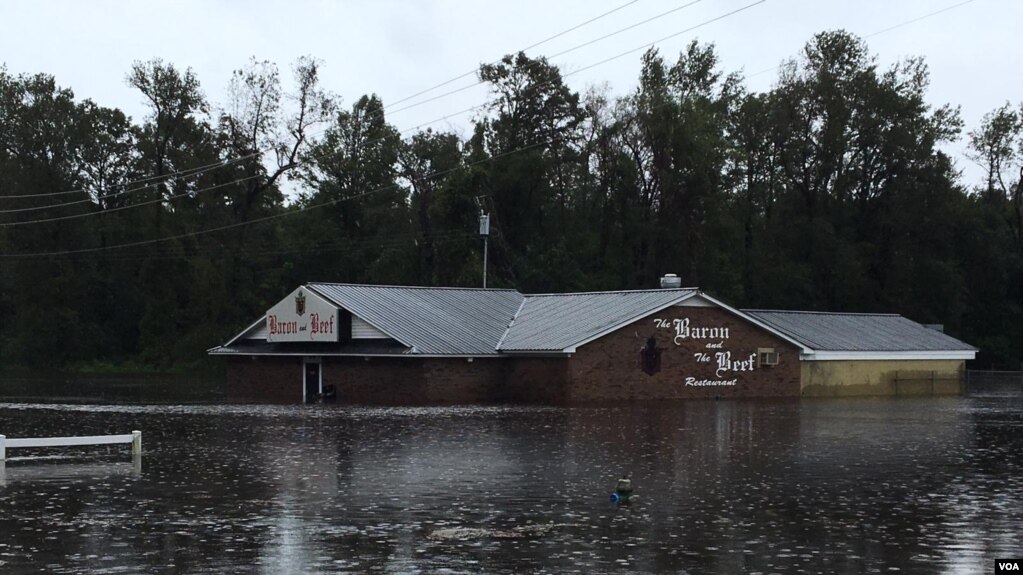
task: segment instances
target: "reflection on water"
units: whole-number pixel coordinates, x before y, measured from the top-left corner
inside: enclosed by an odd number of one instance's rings
[[[13,457],[0,462],[0,486],[4,486],[11,481],[36,482],[64,479],[76,481],[85,478],[119,476],[141,477],[142,465],[142,456],[134,456],[131,462],[115,462],[95,461],[81,462],[70,457],[52,456],[41,456],[39,457]],[[12,466],[8,473],[8,465]]]
[[[79,449],[72,460],[9,460],[0,485],[0,572],[198,572],[329,573],[526,572],[858,573],[863,572],[988,573],[995,558],[1022,555],[1023,511],[1018,494],[1023,493],[1023,397],[777,402],[695,402],[603,408],[352,408],[241,406],[109,406],[0,404],[0,432],[11,437],[117,433],[140,428],[145,434],[144,466],[136,469],[121,451]],[[629,507],[611,504],[607,498],[618,477],[631,472],[637,498]]]

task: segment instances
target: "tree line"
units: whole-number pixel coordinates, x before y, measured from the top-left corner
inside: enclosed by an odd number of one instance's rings
[[[210,103],[193,72],[159,60],[135,63],[125,80],[144,97],[149,113],[141,120],[75,95],[48,74],[14,75],[0,68],[0,356],[4,365],[74,367],[102,362],[167,368],[199,365],[207,348],[222,343],[300,282],[323,281],[452,286],[481,286],[483,246],[477,228],[481,209],[491,214],[488,285],[532,292],[651,288],[668,271],[740,307],[900,313],[922,323],[935,323],[980,348],[979,366],[1019,368],[1023,351],[1023,105],[1005,104],[967,131],[956,107],[927,105],[928,71],[922,58],[909,58],[883,69],[862,39],[838,30],[819,34],[780,68],[773,89],[750,92],[740,74],[723,71],[713,46],[694,42],[675,56],[652,49],[643,55],[637,89],[622,97],[599,85],[580,93],[567,87],[557,65],[519,53],[478,69],[491,94],[472,121],[469,136],[428,129],[405,136],[387,121],[384,103],[373,94],[345,105],[318,82],[318,61],[303,57],[284,78],[274,63],[254,60],[233,75],[224,102]],[[983,181],[966,181],[942,146],[966,136],[972,159],[985,168]]]

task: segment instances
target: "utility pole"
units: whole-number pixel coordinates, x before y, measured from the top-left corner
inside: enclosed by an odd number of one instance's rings
[[[489,223],[489,214],[485,213],[481,209],[480,222],[480,234],[483,238],[484,245],[483,262],[483,288],[487,288],[487,267],[488,249]]]

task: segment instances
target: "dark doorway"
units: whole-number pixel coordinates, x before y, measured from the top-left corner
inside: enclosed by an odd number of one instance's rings
[[[321,392],[321,364],[317,361],[310,361],[305,363],[304,372],[304,382],[305,390],[304,397],[306,403],[313,403],[317,401]]]

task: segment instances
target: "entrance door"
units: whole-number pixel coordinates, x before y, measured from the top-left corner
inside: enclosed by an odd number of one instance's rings
[[[317,400],[322,390],[322,383],[321,364],[319,358],[307,359],[304,362],[304,391],[303,395],[305,403],[312,403]]]

